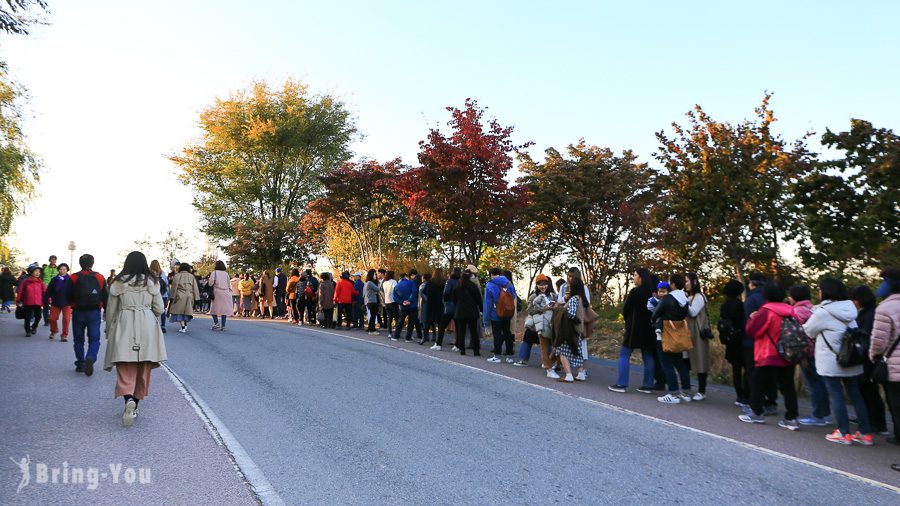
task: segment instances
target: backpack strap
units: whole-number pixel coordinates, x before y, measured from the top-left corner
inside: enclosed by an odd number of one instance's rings
[[[885,360],[890,358],[892,354],[896,349],[898,345],[899,342],[900,344],[900,336],[897,336],[897,337],[894,341],[889,350],[884,356]]]

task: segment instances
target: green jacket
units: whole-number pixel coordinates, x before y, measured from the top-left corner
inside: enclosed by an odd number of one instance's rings
[[[44,264],[42,267],[43,284],[48,287],[50,282],[59,274],[57,267],[51,266],[48,264]]]

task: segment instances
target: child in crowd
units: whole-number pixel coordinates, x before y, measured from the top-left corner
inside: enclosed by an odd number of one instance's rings
[[[651,313],[654,313],[656,308],[659,304],[660,300],[668,294],[670,288],[668,282],[662,281],[657,284],[656,289],[651,297],[648,299],[647,308]],[[662,318],[655,318],[652,323],[654,329],[658,340],[661,339],[662,333]]]

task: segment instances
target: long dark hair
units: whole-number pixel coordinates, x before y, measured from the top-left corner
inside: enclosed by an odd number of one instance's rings
[[[473,274],[467,270],[462,273],[460,283],[460,287],[465,287],[469,285],[470,284],[474,284],[472,281]]]
[[[585,286],[583,282],[580,277],[575,277],[566,287],[568,298],[570,298],[574,296],[578,296],[582,303],[585,308],[589,306],[589,304],[585,295]]]
[[[371,282],[375,283],[376,282],[375,277],[377,271],[375,269],[371,269],[367,272],[366,281],[368,282],[372,281]]]
[[[641,286],[650,286],[652,282],[651,275],[650,271],[646,267],[642,267],[635,269],[635,273],[640,277],[641,281]]]
[[[460,279],[462,272],[461,268],[459,267],[454,267],[452,271],[450,278],[453,279]]]
[[[226,271],[226,267],[225,263],[221,260],[217,260],[215,264],[215,270],[220,271]]]
[[[445,284],[446,280],[443,273],[443,269],[439,268],[436,268],[433,273],[430,282],[440,286],[442,286]]]
[[[689,295],[702,294],[702,288],[696,273],[692,272],[687,272],[686,276],[691,282],[691,287]]]
[[[145,255],[138,251],[133,251],[127,255],[123,268],[115,278],[115,280],[125,283],[131,282],[132,286],[147,285],[148,280],[153,280],[154,283],[158,283],[158,279],[155,273],[150,269]]]
[[[395,276],[395,272],[392,270],[388,270],[385,275],[385,281],[390,280],[394,280]]]

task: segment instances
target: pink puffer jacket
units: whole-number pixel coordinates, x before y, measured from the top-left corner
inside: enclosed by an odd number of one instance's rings
[[[900,294],[892,294],[878,305],[875,312],[875,319],[871,337],[870,356],[874,361],[875,357],[886,354],[895,341],[900,339]],[[894,382],[900,382],[900,343],[888,359],[889,381]]]

